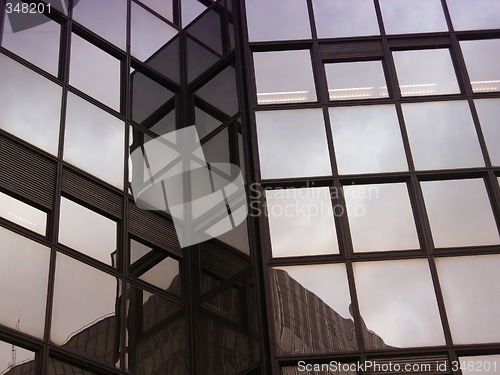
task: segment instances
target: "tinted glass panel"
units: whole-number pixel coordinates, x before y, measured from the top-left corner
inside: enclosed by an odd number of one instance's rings
[[[440,247],[487,245],[500,243],[500,239],[483,180],[475,179],[473,180],[454,180],[422,182],[422,188],[435,246]]]
[[[125,129],[124,122],[73,94],[69,92],[65,131],[64,152],[64,160],[119,188],[123,187]]]
[[[410,249],[418,249],[419,245],[407,188],[403,182],[396,184],[389,184],[345,186],[344,190],[354,251],[376,251]]]
[[[388,92],[381,61],[370,61],[368,62],[353,62],[345,63],[325,64],[325,68],[328,82],[329,100],[364,99],[371,98],[388,97]]]
[[[311,34],[307,4],[306,0],[287,0],[287,5],[283,6],[282,0],[253,0],[245,3],[246,9],[249,38],[250,41],[282,40],[305,39],[311,38]]]
[[[413,157],[416,169],[435,169],[460,168],[484,166],[484,162],[477,135],[468,103],[464,101],[454,101],[452,102],[439,102],[403,104],[403,111]]]
[[[95,373],[84,370],[64,362],[61,362],[57,360],[50,358],[47,364],[47,373],[51,375],[60,375],[64,374],[79,375],[96,375]]]
[[[199,108],[195,106],[195,122],[198,134],[201,139],[214,130],[223,123]]]
[[[472,88],[474,92],[479,92],[500,91],[500,72],[497,70],[500,65],[500,39],[493,40],[460,41],[460,44],[464,57]]]
[[[0,373],[7,375],[36,375],[36,369],[34,365],[35,353],[18,346],[13,345],[4,341],[0,341]],[[12,357],[15,352],[15,364]]]
[[[222,112],[221,115],[224,116],[231,117],[239,111],[238,102],[238,96],[236,88],[236,72],[234,67],[230,66],[226,68],[202,87],[195,92],[195,95],[213,106],[218,110]]]
[[[114,265],[112,261],[112,255],[116,250],[117,232],[116,223],[97,213],[63,197],[61,199],[61,206],[58,242],[73,248],[101,261],[108,264]]]
[[[392,34],[448,31],[442,6],[440,0],[415,0],[411,1],[389,0],[381,0],[380,2],[384,23],[386,33]]]
[[[6,219],[33,231],[42,235],[45,235],[46,231],[46,226],[47,214],[27,204],[1,192],[0,193],[0,216]]]
[[[368,329],[374,332],[387,345],[398,347],[412,347],[436,345],[444,345],[445,342],[431,277],[427,260],[401,260],[397,261],[389,261],[358,263],[354,265],[355,280],[361,315]],[[365,343],[369,349],[376,349],[381,345],[365,334]]]
[[[278,348],[278,354],[298,354],[353,351],[358,349],[354,325],[349,308],[351,302],[345,267],[342,263],[335,265],[319,265],[284,267],[271,268],[270,272],[275,324],[275,332]]]
[[[476,0],[472,2],[469,0],[447,0],[448,8],[450,12],[453,25],[455,30],[487,29],[491,29],[500,27],[500,3],[496,0]]]
[[[254,53],[254,60],[257,90],[257,98],[258,104],[274,104],[294,102],[303,102],[316,101],[316,94],[311,63],[311,57],[308,50],[301,50],[297,51],[287,51],[265,52]]]
[[[500,302],[498,298],[498,292],[500,288],[500,275],[498,271],[500,266],[500,255],[486,255],[485,256],[438,258],[436,260],[440,282],[453,340],[455,344],[481,343],[496,342],[500,341],[500,326],[497,319],[500,314]]]
[[[402,96],[420,96],[459,93],[460,91],[449,51],[446,49],[436,49],[432,50],[394,51],[393,55]]]
[[[57,155],[62,89],[57,85],[6,57],[0,54],[0,101],[0,128],[5,130],[33,144],[54,155]]]
[[[331,168],[322,109],[303,109],[295,110],[260,112],[256,112],[257,129],[261,170],[262,178],[302,177],[306,176],[331,175]]]
[[[266,190],[266,196],[267,208],[266,212],[269,222],[273,257],[310,255],[338,253],[339,249],[337,240],[332,203],[329,188],[323,186],[322,188]]]
[[[171,21],[173,20],[172,0],[141,0],[141,2],[149,7],[153,10],[155,11],[162,16]]]
[[[0,264],[0,286],[0,298],[2,305],[0,312],[0,324],[19,331],[43,339],[44,328],[45,308],[47,295],[50,249],[26,238],[0,227],[0,255],[2,260]]]
[[[317,32],[319,38],[340,37],[371,35],[379,35],[379,28],[373,1],[369,0],[313,0],[313,6]]]
[[[476,108],[479,118],[482,130],[487,146],[490,159],[493,165],[500,166],[500,99],[486,99],[484,100],[476,100],[475,103]]]
[[[182,3],[182,26],[185,27],[198,16],[204,11],[208,8],[197,0],[182,0],[181,5]]]
[[[395,107],[391,105],[381,106],[341,107],[329,109],[331,123],[339,173],[343,174],[400,171],[408,169]]]
[[[458,357],[459,361],[462,365],[462,375],[474,375],[481,371],[490,374],[496,374],[500,373],[500,355],[489,355],[485,356],[478,356]]]

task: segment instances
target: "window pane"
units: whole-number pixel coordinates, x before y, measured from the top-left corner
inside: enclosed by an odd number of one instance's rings
[[[0,341],[0,373],[7,375],[36,375],[36,369],[34,361],[35,357],[35,353],[18,346],[13,345],[4,341]],[[12,356],[15,351],[16,363],[13,363]],[[7,369],[11,369],[8,372]]]
[[[271,268],[270,272],[275,324],[275,332],[278,348],[278,354],[300,354],[334,352],[354,351],[358,348],[355,331],[354,323],[349,309],[351,302],[345,265],[341,264],[334,265],[314,265]]]
[[[0,88],[0,128],[13,134],[31,143],[52,154],[57,156],[62,88],[48,80],[8,58],[0,53]]]
[[[115,266],[112,259],[114,254],[117,249],[117,226],[115,222],[62,196],[61,200],[59,233],[58,240],[59,242],[107,264]]]
[[[0,192],[0,216],[6,219],[33,231],[42,235],[45,236],[47,215],[46,213],[31,206],[10,196]]]
[[[303,109],[297,110],[256,112],[258,143],[262,178],[306,177],[324,175],[331,175],[331,167],[326,136],[323,114],[321,109]]]
[[[0,312],[0,324],[19,331],[39,338],[43,338],[49,267],[50,249],[40,244],[0,227],[0,253],[2,260],[0,264],[0,286],[0,298],[2,305]]]
[[[444,345],[445,342],[430,272],[427,260],[415,260],[406,260],[355,263],[354,268],[356,286],[359,302],[361,315],[369,331],[373,331],[388,345],[399,348],[438,345]],[[368,349],[378,349],[370,337],[364,337]]]
[[[116,278],[80,262],[63,254],[58,253],[56,259],[56,266],[51,331],[50,338],[53,343],[62,347],[67,350],[91,360],[103,362],[113,366],[118,362],[116,355],[119,351],[116,341],[118,337],[116,332],[117,326],[115,315],[116,309],[120,307],[117,300],[119,291],[118,282]]]
[[[473,256],[436,259],[438,273],[452,336],[454,344],[485,343],[500,341],[500,326],[497,321],[500,314],[500,302],[498,298],[498,292],[500,288],[500,255],[485,255],[483,256]]]
[[[391,0],[381,0],[380,4],[383,17],[386,34],[418,33],[423,32],[431,32],[448,31],[448,29],[444,15],[443,9],[440,0],[415,0],[411,1]]]
[[[172,0],[141,0],[142,3],[149,7],[156,12],[170,21],[172,21],[173,17]]]
[[[294,39],[310,39],[311,35],[309,17],[306,0],[287,0],[286,6],[283,6],[282,0],[254,0],[245,2],[248,27],[249,41],[293,40]]]
[[[449,51],[446,49],[435,49],[431,50],[395,51],[393,55],[402,96],[420,96],[459,93],[460,91]]]
[[[481,92],[500,91],[500,73],[497,71],[500,64],[500,39],[494,39],[492,40],[461,41],[460,44],[464,57],[472,88],[474,92]]]
[[[268,216],[273,257],[331,254],[338,254],[339,250],[336,233],[333,210],[330,192],[328,187],[317,188],[289,189],[265,190],[267,206],[266,215]]]
[[[47,365],[47,373],[51,375],[53,374],[56,375],[68,374],[75,375],[96,375],[95,373],[84,370],[76,367],[67,363],[56,360],[55,359],[49,358]]]
[[[485,99],[483,100],[475,100],[475,104],[482,130],[487,146],[492,165],[500,166],[500,99]]]
[[[9,17],[5,17],[4,31],[2,39],[2,46],[6,48],[39,67],[47,71],[53,75],[58,75],[60,32],[61,28],[59,24],[51,20],[47,17],[41,14],[35,15],[40,18],[41,25],[24,30],[13,32],[9,21]]]
[[[449,102],[415,103],[402,105],[405,121],[416,169],[439,169],[477,167],[485,165],[469,106],[466,100]]]
[[[218,126],[222,125],[222,122],[213,117],[209,114],[195,106],[195,119],[196,117],[195,123],[198,134],[201,140],[207,135],[218,127]]]
[[[500,244],[499,236],[483,180],[474,179],[472,180],[454,180],[421,182],[422,188],[435,246],[440,247],[449,247],[483,245]]]
[[[313,4],[317,33],[319,38],[344,37],[370,35],[379,35],[379,28],[373,1],[369,0],[313,0]]]
[[[481,371],[490,374],[496,374],[500,373],[500,355],[487,355],[483,356],[463,356],[458,358],[459,362],[463,364],[462,371],[462,375],[477,375],[477,372]]]
[[[75,34],[72,34],[71,47],[70,78],[69,83],[73,86],[118,111],[120,110],[120,61]]]
[[[66,121],[64,151],[64,160],[119,188],[123,188],[125,128],[124,122],[111,115],[88,102],[69,92]]]
[[[500,27],[500,3],[496,0],[475,0],[472,2],[469,0],[447,0],[448,7],[451,15],[453,25],[455,30],[489,29],[498,28]]]
[[[227,115],[228,119],[234,115],[239,111],[238,98],[236,79],[236,71],[233,66],[229,66],[213,78],[207,83],[195,92],[196,97],[200,98],[213,106],[222,112],[222,114]]]
[[[310,54],[309,50],[301,50],[297,51],[278,51],[253,53],[254,60],[257,90],[257,98],[258,104],[273,104],[297,102],[305,102],[316,101],[316,94]]]
[[[408,170],[396,109],[393,105],[380,105],[378,106],[346,107],[330,108],[329,112],[339,172],[341,174],[370,173]]]
[[[371,61],[367,62],[351,62],[345,63],[325,64],[325,68],[327,77],[330,100],[363,99],[371,98],[388,97],[388,92],[381,61]]]
[[[419,249],[419,244],[407,188],[405,182],[396,184],[388,184],[345,186],[344,191],[354,251],[378,251],[412,249]]]

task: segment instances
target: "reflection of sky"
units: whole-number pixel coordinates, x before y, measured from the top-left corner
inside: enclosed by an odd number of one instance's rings
[[[0,216],[6,219],[16,223],[24,227],[42,235],[45,235],[46,227],[47,214],[31,206],[0,192]]]
[[[12,364],[12,345],[6,342],[0,341],[0,374],[9,367],[9,364]],[[35,353],[22,348],[15,345],[16,363],[20,363],[24,361],[33,360],[35,357]]]
[[[460,45],[466,64],[467,70],[474,92],[495,91],[500,91],[500,75],[498,67],[500,66],[500,39],[494,39],[492,40],[461,41]]]
[[[455,30],[489,29],[497,28],[500,27],[500,2],[497,0],[476,0],[472,1],[468,0],[447,0],[447,5],[451,15],[453,25]]]
[[[493,165],[500,166],[500,99],[483,99],[481,100],[475,100],[475,104],[482,130],[487,146],[490,159]]]

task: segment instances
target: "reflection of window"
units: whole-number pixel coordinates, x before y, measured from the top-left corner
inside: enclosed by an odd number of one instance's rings
[[[46,229],[47,214],[44,212],[37,209],[10,196],[0,192],[0,216],[6,219],[22,226],[42,235],[45,235]]]
[[[500,91],[500,75],[498,68],[500,65],[500,39],[495,39],[491,40],[460,41],[460,44],[464,57],[473,92],[481,92]]]
[[[479,118],[482,130],[486,143],[491,163],[496,166],[500,166],[500,121],[499,123],[500,115],[500,99],[484,99],[482,100],[475,100],[475,105]]]

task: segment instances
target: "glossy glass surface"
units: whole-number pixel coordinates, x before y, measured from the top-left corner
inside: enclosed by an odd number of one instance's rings
[[[347,37],[352,36],[375,35],[380,34],[374,4],[371,0],[315,0],[312,2],[314,11],[317,33],[319,38]]]
[[[473,121],[468,102],[463,101],[402,104],[406,127],[415,166],[418,170],[477,167],[485,166],[476,130]]]
[[[468,0],[447,0],[448,8],[451,15],[452,22],[455,30],[489,29],[498,28],[500,27],[500,3],[496,0],[476,0],[472,2]]]
[[[449,247],[483,245],[500,244],[500,239],[483,180],[477,179],[470,180],[454,180],[421,182],[426,208],[430,223],[435,247]]]
[[[182,0],[181,4],[182,8],[182,27],[185,27],[204,11],[208,8],[197,0]]]
[[[39,67],[47,71],[53,75],[57,76],[59,63],[59,50],[61,26],[43,15],[36,15],[46,23],[25,30],[13,32],[9,21],[9,17],[5,17],[4,24],[4,28],[2,40],[2,46],[6,48]]]
[[[47,373],[51,375],[53,374],[58,375],[62,374],[83,375],[96,375],[95,373],[87,371],[64,362],[63,362],[50,358],[48,362],[47,367],[48,368]]]
[[[500,91],[500,73],[498,69],[500,65],[500,39],[492,39],[490,40],[461,41],[460,45],[466,64],[469,77],[473,91],[478,93],[483,92]]]
[[[140,0],[141,2],[162,16],[171,21],[173,20],[172,0]]]
[[[248,28],[249,41],[267,41],[305,39],[311,39],[311,34],[307,4],[306,0],[287,0],[287,6],[284,8],[282,0],[253,0],[245,3]]]
[[[374,173],[381,172],[402,171],[408,169],[406,158],[404,151],[400,128],[394,105],[378,105],[376,106],[344,107],[330,108],[329,111],[338,168],[340,174]]]
[[[229,136],[229,132],[227,127],[213,135],[209,139],[202,144],[203,152],[205,156],[205,160],[210,164],[217,163],[230,163]],[[229,165],[224,165],[217,168],[223,171],[230,175],[231,173],[231,169]]]
[[[448,29],[444,15],[443,9],[440,0],[415,0],[411,1],[389,0],[380,0],[380,4],[386,33],[391,34],[434,32],[447,31]]]
[[[486,99],[482,100],[475,100],[475,104],[484,138],[486,142],[489,155],[492,164],[496,166],[500,166],[500,99]]]
[[[201,139],[217,128],[218,126],[222,125],[222,122],[213,117],[209,114],[197,107],[195,107],[195,123],[198,134]]]
[[[107,264],[114,265],[112,261],[112,254],[117,250],[117,223],[62,196],[61,201],[60,219],[58,239],[59,242]]]
[[[354,251],[378,251],[412,249],[419,249],[419,243],[407,188],[405,182],[395,184],[388,184],[345,186],[344,191]]]
[[[325,68],[327,77],[329,96],[330,100],[348,100],[388,97],[388,92],[381,61],[370,61],[366,62],[351,62],[345,63],[325,64]]]
[[[445,341],[430,272],[427,260],[406,260],[354,263],[355,280],[361,316],[368,330],[375,332],[387,345],[400,348],[439,345],[444,345]],[[368,349],[376,349],[377,345],[373,340],[365,335],[365,342]]]
[[[4,55],[0,54],[0,101],[0,128],[17,136],[52,154],[57,156],[62,91],[61,87],[17,63]]]
[[[33,231],[42,235],[45,236],[46,230],[47,213],[46,213],[8,195],[0,192],[0,216],[6,219]]]
[[[23,369],[27,366],[22,363],[33,361],[35,358],[35,353],[18,346],[15,346],[9,343],[0,340],[0,374],[15,375],[29,375],[34,374],[35,368],[29,369],[32,371],[24,372],[18,372],[22,367]],[[12,356],[15,350],[15,357],[16,361],[14,364]],[[7,370],[10,368],[9,372]]]
[[[2,305],[0,312],[0,324],[38,338],[43,338],[44,328],[45,308],[47,295],[50,249],[4,228],[0,227],[0,254],[2,261],[0,265],[0,286],[0,298]]]
[[[435,49],[429,50],[394,51],[393,55],[402,96],[421,96],[459,93],[460,91],[451,58],[450,53],[448,49]]]
[[[238,95],[236,89],[236,72],[234,66],[228,66],[203,86],[195,92],[196,96],[210,104],[220,111],[229,118],[236,114],[239,110],[238,103]]]
[[[455,257],[451,258],[437,258],[436,260],[439,278],[451,331],[454,344],[487,343],[500,341],[500,325],[498,325],[498,317],[500,313],[500,302],[498,298],[498,292],[500,288],[500,275],[498,271],[500,266],[500,255],[486,255],[482,256]]]
[[[258,104],[273,104],[316,101],[316,93],[311,63],[311,58],[309,50],[296,50],[294,51],[283,51],[259,52],[253,54],[257,89],[257,98]]]
[[[345,265],[341,264],[334,265],[317,265],[282,267],[271,268],[270,272],[275,324],[275,338],[277,342],[278,354],[299,354],[352,351],[357,349],[357,343],[354,325],[350,312],[350,296]]]
[[[266,213],[269,223],[273,257],[300,256],[307,255],[332,254],[338,254],[339,250],[334,219],[334,215],[329,187],[318,188],[288,189],[266,190]]]
[[[331,168],[325,129],[323,114],[321,109],[302,109],[298,110],[272,111],[256,112],[257,131],[261,173],[262,178],[275,178],[331,175]]]
[[[63,254],[58,253],[56,259],[52,321],[50,337],[51,342],[69,351],[95,361],[104,362],[113,366],[117,361],[113,354],[119,350],[115,341],[116,322],[115,313],[119,304],[117,300],[118,296],[118,282],[116,278],[80,262]]]
[[[64,145],[64,160],[115,186],[119,188],[123,188],[125,128],[124,122],[111,115],[72,93],[68,93],[68,103],[66,119]]]
[[[98,0],[80,0],[77,5],[73,9],[73,20],[74,20],[91,30],[122,49],[125,50],[126,46],[126,33],[127,11],[127,0],[108,0],[104,1]]]
[[[500,355],[485,355],[483,356],[464,356],[458,357],[459,362],[463,365],[461,370],[463,375],[476,375],[479,371],[490,374],[496,374],[500,373]]]
[[[69,83],[73,86],[107,105],[117,111],[120,111],[120,61],[105,52],[77,35],[72,33],[71,46],[70,75]]]

